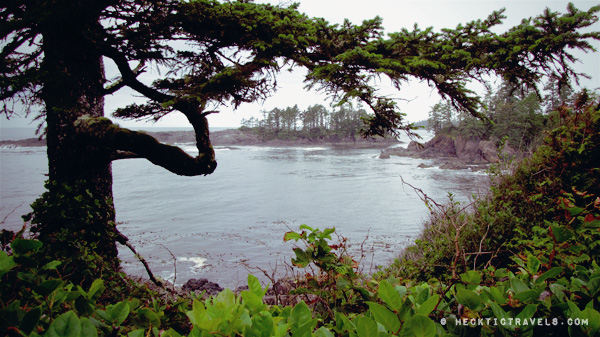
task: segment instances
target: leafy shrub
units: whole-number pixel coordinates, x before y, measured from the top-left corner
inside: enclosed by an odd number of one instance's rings
[[[475,199],[469,210],[451,200],[445,205],[429,205],[433,215],[425,226],[423,233],[415,243],[406,249],[403,255],[389,268],[387,273],[402,277],[426,280],[432,277],[444,279],[456,277],[456,273],[470,268],[481,269],[491,265],[504,268],[513,265],[512,252],[526,249],[527,243],[521,239],[529,239],[541,228],[548,228],[547,222],[563,226],[572,220],[565,213],[561,203],[565,200],[587,204],[593,202],[593,196],[600,196],[600,111],[597,104],[588,102],[572,109],[572,114],[566,116],[558,127],[548,133],[546,139],[531,158],[523,161],[507,174],[500,166],[492,167],[490,172],[492,181],[490,195]]]

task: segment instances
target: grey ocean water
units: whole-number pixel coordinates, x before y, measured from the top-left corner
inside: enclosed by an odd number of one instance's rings
[[[198,177],[179,177],[140,158],[113,162],[115,206],[120,229],[147,260],[155,274],[180,284],[191,278],[205,277],[224,286],[234,287],[245,284],[249,266],[283,274],[285,261],[289,262],[294,244],[282,242],[285,232],[298,229],[301,224],[322,228],[335,227],[338,234],[347,237],[356,256],[368,270],[373,265],[389,263],[401,249],[418,235],[428,210],[412,189],[402,183],[401,178],[440,202],[445,200],[449,191],[465,202],[474,193],[483,193],[489,180],[484,173],[417,168],[425,160],[395,157],[386,160],[378,159],[379,150],[323,147],[269,147],[242,146],[215,148],[219,167],[213,175]],[[29,211],[28,205],[42,192],[47,166],[45,148],[1,148],[0,153],[0,219],[6,218],[1,227],[15,230],[22,226],[21,215]],[[126,247],[122,247],[121,254],[127,273],[145,276],[143,267]],[[193,145],[183,145],[185,150],[194,153]],[[258,276],[263,275],[257,269],[249,269]]]

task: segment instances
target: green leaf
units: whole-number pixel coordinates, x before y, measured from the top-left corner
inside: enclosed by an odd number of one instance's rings
[[[439,300],[439,294],[435,294],[430,297],[423,303],[420,305],[417,311],[418,314],[423,314],[421,315],[427,316],[434,310]]]
[[[304,301],[301,302],[294,306],[292,310],[290,315],[290,319],[292,323],[292,330],[297,329],[301,325],[307,322],[312,320],[312,315],[310,309]]]
[[[539,289],[535,289],[523,291],[515,294],[515,298],[523,302],[525,302],[538,299],[541,293],[544,289],[545,288],[541,288]]]
[[[346,315],[337,311],[335,311],[335,320],[338,331],[352,331],[356,329],[355,325],[348,319]]]
[[[128,337],[144,337],[145,335],[145,329],[137,329],[132,331],[127,334]],[[192,335],[191,333],[190,336]]]
[[[465,289],[458,289],[456,296],[458,302],[472,310],[477,310],[481,306],[482,302],[480,295],[471,290]]]
[[[561,243],[573,237],[573,232],[570,230],[562,226],[556,225],[551,225],[551,229],[555,239],[556,239],[557,243]]]
[[[236,297],[235,295],[230,289],[226,288],[226,289],[222,291],[216,296],[215,300],[217,303],[221,303],[227,305],[235,305],[236,303]]]
[[[506,293],[502,291],[501,291],[496,287],[493,286],[489,288],[489,293],[494,301],[501,305],[502,305],[506,304],[507,300],[507,298],[505,298]]]
[[[41,269],[46,270],[55,270],[58,266],[62,264],[62,262],[60,261],[55,261],[57,260],[49,262]]]
[[[514,290],[515,294],[518,294],[522,292],[530,290],[530,289],[523,281],[516,277],[511,277],[510,280],[510,284],[512,289]]]
[[[474,270],[470,270],[460,275],[461,281],[465,283],[478,284],[482,283],[481,282],[481,276],[479,272]]]
[[[146,320],[152,325],[156,327],[160,327],[161,323],[159,316],[152,310],[148,308],[141,308],[137,310],[137,315],[141,318],[145,319]],[[197,324],[196,322],[192,321],[192,323],[196,323]]]
[[[75,299],[75,308],[80,315],[91,315],[94,311],[94,307],[90,300],[87,299],[83,297],[79,296],[79,297]]]
[[[267,289],[266,288],[263,290],[259,280],[258,279],[258,278],[251,274],[249,274],[248,277],[248,282],[249,290],[256,294],[261,300],[265,294]]]
[[[331,234],[335,232],[335,228],[326,228],[323,232],[318,235],[318,238],[324,242],[326,242],[325,239],[331,240]]]
[[[275,326],[272,315],[268,311],[263,311],[258,314],[253,316],[251,320],[252,324],[251,328],[254,333],[252,335],[262,337],[267,337],[272,336]]]
[[[34,291],[40,295],[46,297],[56,290],[56,289],[62,285],[63,281],[60,279],[52,279],[50,280],[44,281],[44,282],[38,285],[34,288]]]
[[[411,318],[406,322],[402,332],[402,336],[409,337],[436,337],[436,327],[434,322],[428,317],[418,314]]]
[[[302,238],[300,234],[292,231],[285,233],[284,238],[284,242],[286,242],[290,240],[294,240],[297,241]]]
[[[192,323],[198,325],[204,320],[204,316],[206,315],[206,309],[203,303],[198,300],[194,299],[192,307],[192,311],[187,311],[187,315]],[[139,314],[139,309],[138,312]]]
[[[292,337],[311,337],[312,333],[313,330],[317,323],[316,320],[312,321],[306,322],[294,329],[291,329],[292,333]]]
[[[334,337],[334,335],[331,331],[324,327],[321,327],[315,331],[315,336],[318,337]]]
[[[541,264],[540,260],[536,257],[532,255],[529,255],[527,259],[527,266],[528,270],[532,275],[537,273]]]
[[[81,325],[81,337],[97,337],[98,333],[96,327],[91,321],[91,320],[86,317],[84,317],[80,319]]]
[[[388,309],[383,306],[373,302],[366,302],[368,305],[370,310],[374,317],[377,322],[382,324],[386,328],[388,332],[392,333],[396,333],[400,328],[400,321],[397,315]]]
[[[163,337],[182,337],[181,334],[180,334],[171,328],[167,330],[163,332],[162,332],[160,336]]]
[[[41,305],[33,308],[24,316],[19,329],[26,335],[30,335],[31,333],[37,325],[41,317],[42,311]]]
[[[293,250],[297,258],[293,259],[292,258],[292,263],[297,266],[301,268],[307,267],[310,262],[309,256],[308,255],[305,251],[300,248],[294,248]]]
[[[258,312],[264,310],[265,305],[263,303],[260,297],[258,296],[254,293],[249,291],[242,291],[241,294],[245,306],[252,312]]]
[[[583,325],[581,326],[586,332],[590,336],[597,336],[600,332],[600,313],[596,310],[591,307],[587,307],[579,313],[579,318],[583,320],[587,320],[588,324],[587,326]]]
[[[316,230],[311,227],[305,224],[303,224],[299,227],[302,231],[302,229],[306,229],[311,232],[313,232]]]
[[[13,253],[16,255],[24,255],[28,253],[36,251],[43,246],[41,242],[37,240],[21,239],[15,239],[11,244],[11,248],[13,249]]]
[[[508,316],[504,310],[497,304],[494,302],[490,302],[490,307],[496,318],[500,319],[504,319],[508,318]]]
[[[356,331],[359,337],[378,337],[378,332],[379,334],[377,323],[367,317],[362,316],[355,319]]]
[[[576,206],[568,208],[569,212],[571,216],[575,217],[582,213],[584,210],[583,208],[577,207]]]
[[[600,220],[592,220],[594,221],[585,222],[584,225],[585,228],[593,229],[600,228]]]
[[[127,318],[130,312],[130,307],[128,301],[122,301],[114,305],[108,305],[106,309],[107,319],[118,326],[124,322]]]
[[[97,280],[94,280],[88,292],[87,293],[87,298],[92,300],[98,298],[102,293],[105,290],[104,281],[100,279],[95,279]]]
[[[516,317],[521,319],[522,320],[528,320],[533,317],[537,310],[537,305],[532,304],[528,304]]]
[[[378,294],[379,298],[386,303],[389,308],[397,312],[402,305],[403,301],[396,289],[389,284],[387,280],[382,280],[379,285]]]
[[[12,256],[8,256],[5,251],[0,251],[0,278],[17,265],[14,261]]]
[[[79,319],[76,314],[72,311],[68,311],[55,319],[47,330],[46,335],[50,337],[80,337],[81,333],[81,323]]]
[[[535,280],[535,283],[538,284],[550,278],[554,278],[560,274],[561,274],[564,268],[562,267],[554,267],[546,272],[540,276]]]

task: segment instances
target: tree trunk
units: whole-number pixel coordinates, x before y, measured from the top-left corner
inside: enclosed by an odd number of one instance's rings
[[[101,54],[96,52],[96,48],[90,37],[101,28],[97,20],[98,13],[88,13],[85,8],[80,8],[81,15],[73,16],[66,20],[58,15],[44,24],[43,41],[44,60],[42,66],[44,73],[42,97],[45,103],[47,128],[47,151],[49,163],[49,176],[48,193],[59,200],[62,195],[70,205],[87,204],[76,207],[68,207],[58,202],[54,205],[46,201],[49,208],[34,210],[34,221],[40,240],[56,243],[67,240],[66,245],[73,245],[75,240],[82,244],[89,244],[96,255],[114,268],[118,268],[117,250],[115,240],[115,215],[112,197],[112,176],[110,160],[111,153],[104,149],[94,145],[90,139],[76,132],[75,122],[82,114],[97,117],[104,115],[104,102],[103,93],[104,71]],[[78,254],[67,250],[63,254]]]

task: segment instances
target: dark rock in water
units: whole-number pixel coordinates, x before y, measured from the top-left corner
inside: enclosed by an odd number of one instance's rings
[[[453,160],[445,163],[444,165],[440,166],[440,169],[446,169],[457,170],[468,169],[468,167],[465,163],[458,160]]]
[[[182,287],[183,292],[199,292],[206,291],[206,294],[211,295],[216,295],[220,292],[224,290],[218,283],[211,282],[204,278],[199,279],[189,279]]]
[[[419,155],[423,158],[451,157],[456,156],[456,149],[454,145],[454,141],[451,137],[443,135],[438,135],[425,144],[424,149],[420,151]]]
[[[407,149],[409,151],[419,151],[423,149],[424,147],[424,145],[420,143],[415,141],[412,141],[408,144]]]
[[[410,156],[414,154],[414,151],[410,151],[405,148],[401,147],[392,147],[390,148],[382,149],[379,157],[381,159],[389,159],[391,155],[392,156]]]
[[[421,163],[416,167],[423,168],[429,168],[433,167],[431,165],[427,165],[423,163]]]
[[[438,135],[424,144],[422,144],[412,141],[408,144],[407,148],[397,147],[388,148],[381,151],[379,158],[383,159],[387,159],[391,156],[402,156],[415,158],[428,159],[434,158],[439,159],[451,159],[440,168],[449,169],[465,169],[469,168],[464,164],[477,165],[483,165],[518,158],[520,154],[515,150],[508,146],[504,146],[500,154],[495,140],[484,140],[478,137],[464,138],[459,135],[454,138],[447,135]]]

